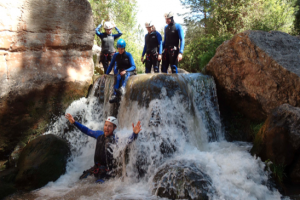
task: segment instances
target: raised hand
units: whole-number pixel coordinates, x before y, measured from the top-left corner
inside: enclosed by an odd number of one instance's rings
[[[72,125],[73,123],[74,125],[75,121],[72,115],[68,113],[65,115],[66,120],[67,118]]]
[[[132,124],[133,130],[133,131],[136,135],[137,134],[142,130],[141,127],[140,123],[142,122],[138,121],[135,127],[133,122]]]

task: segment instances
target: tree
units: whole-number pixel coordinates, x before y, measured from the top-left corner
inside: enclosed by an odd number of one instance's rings
[[[295,8],[297,11],[295,15],[294,30],[294,34],[296,35],[300,35],[300,8],[299,10],[300,6],[300,0],[297,0],[295,7]]]

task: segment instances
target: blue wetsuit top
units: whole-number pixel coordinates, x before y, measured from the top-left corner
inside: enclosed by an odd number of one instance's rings
[[[184,32],[181,25],[177,23],[172,23],[168,25],[167,24],[165,28],[164,35],[163,48],[165,48],[169,46],[178,46],[179,40],[180,42],[180,49],[179,53],[183,53],[185,41],[184,38]],[[174,34],[171,33],[176,33],[177,31],[178,35],[179,36],[175,36]],[[169,34],[167,36],[167,32],[171,34]]]
[[[98,131],[94,131],[90,129],[76,121],[75,121],[74,125],[82,132],[87,135],[92,137],[96,139],[100,136],[104,134],[104,132],[99,130]],[[138,135],[133,132],[131,136],[129,138],[129,143],[130,143],[136,139],[137,139]],[[116,144],[118,141],[118,137],[115,137]]]
[[[143,57],[147,51],[147,47],[148,49],[147,45],[147,41],[151,43],[151,44],[148,45],[154,44],[153,43],[153,42],[147,38],[148,34],[150,37],[153,33],[154,34],[156,35],[157,42],[159,47],[158,52],[158,54],[162,54],[162,38],[160,33],[156,31],[153,32],[149,34],[148,32],[145,36],[145,42],[143,51],[142,56]],[[150,47],[150,50],[151,49],[156,47]]]
[[[131,72],[135,70],[136,68],[135,63],[131,54],[130,53],[125,51],[123,54],[115,53],[108,68],[106,72],[106,74],[108,74],[110,73],[112,69],[115,64],[116,61],[117,63],[117,68],[118,70],[123,69],[127,71],[127,72]]]

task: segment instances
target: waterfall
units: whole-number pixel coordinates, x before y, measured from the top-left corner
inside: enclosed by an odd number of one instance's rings
[[[215,84],[212,77],[200,74],[179,74],[175,75],[158,74],[136,75],[129,79],[126,87],[126,91],[119,105],[119,109],[114,105],[108,103],[112,91],[114,80],[112,76],[101,76],[95,83],[88,98],[82,98],[72,103],[66,111],[74,116],[76,120],[93,130],[102,130],[106,117],[113,114],[117,114],[119,125],[115,134],[119,137],[119,142],[114,148],[114,157],[119,158],[119,176],[102,184],[95,184],[93,176],[79,182],[78,178],[82,172],[93,165],[93,158],[96,140],[83,134],[73,126],[68,123],[64,116],[57,118],[47,133],[55,134],[69,141],[72,149],[72,156],[68,162],[66,175],[61,176],[55,183],[51,182],[43,188],[20,197],[26,199],[92,199],[161,199],[153,194],[154,187],[153,178],[158,170],[164,167],[166,163],[174,162],[183,163],[192,169],[199,170],[198,175],[204,172],[210,177],[214,192],[209,195],[210,199],[282,199],[281,194],[275,189],[267,188],[268,173],[264,171],[265,164],[258,158],[252,157],[249,152],[252,144],[241,142],[234,143],[225,141],[221,124]],[[137,140],[130,144],[127,143],[127,138],[132,132],[132,123],[136,123],[141,120],[142,129]]]

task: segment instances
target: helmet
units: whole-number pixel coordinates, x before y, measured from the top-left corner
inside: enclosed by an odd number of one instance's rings
[[[153,25],[151,21],[147,22],[145,24],[146,29],[147,28],[154,26]]]
[[[110,23],[112,22],[105,22],[104,25],[104,29],[112,29],[113,27],[114,26]]]
[[[174,16],[173,12],[167,12],[169,13],[165,13],[164,17],[165,15],[165,18],[170,18]]]
[[[117,42],[117,48],[125,48],[126,47],[126,43],[124,39],[119,39]]]
[[[106,121],[110,122],[117,126],[118,126],[118,121],[115,117],[111,116],[109,116]]]

